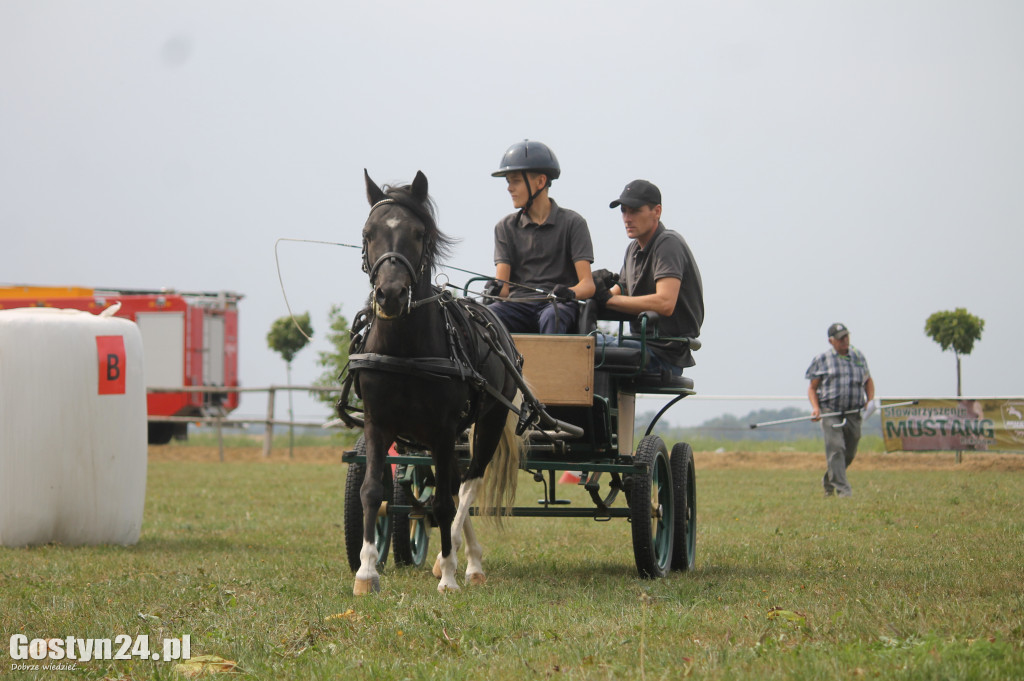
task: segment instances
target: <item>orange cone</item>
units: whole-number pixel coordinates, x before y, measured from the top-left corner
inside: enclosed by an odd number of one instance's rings
[[[576,484],[580,482],[582,473],[579,471],[565,471],[559,480],[559,483]]]

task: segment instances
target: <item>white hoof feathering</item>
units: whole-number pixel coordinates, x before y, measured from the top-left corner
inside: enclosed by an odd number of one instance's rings
[[[375,577],[370,579],[362,579],[356,578],[354,582],[353,591],[353,595],[358,596],[363,596],[372,593],[378,593],[380,589],[379,577]]]
[[[360,554],[360,566],[356,573],[353,590],[353,594],[357,596],[380,591],[379,575],[376,569],[378,552],[374,543],[364,541]]]
[[[454,552],[447,557],[440,556],[438,561],[441,574],[438,589],[439,593],[444,593],[448,591],[456,592],[460,590],[456,580],[457,564],[456,554]]]

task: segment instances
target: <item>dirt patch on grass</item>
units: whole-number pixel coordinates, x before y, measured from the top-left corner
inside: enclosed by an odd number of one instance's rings
[[[957,464],[954,452],[896,453],[863,452],[858,454],[854,466],[863,470],[952,470],[1009,472],[1024,471],[1024,455],[980,452],[964,452],[962,462]],[[735,451],[731,452],[695,452],[696,469],[765,468],[803,470],[824,470],[824,453]],[[224,453],[224,462],[325,463],[341,463],[342,447],[317,446],[313,447],[296,447],[291,455],[286,447],[273,449],[269,458],[263,458],[261,447],[226,447]],[[174,445],[149,446],[149,461],[180,461],[220,462],[220,455],[217,447]]]
[[[860,452],[852,465],[859,470],[950,470],[1007,472],[1024,471],[1024,455],[981,452],[963,452],[960,464],[956,463],[956,454],[952,452],[888,453]],[[763,468],[806,470],[825,470],[825,453],[779,452],[696,452],[695,457],[696,469]]]

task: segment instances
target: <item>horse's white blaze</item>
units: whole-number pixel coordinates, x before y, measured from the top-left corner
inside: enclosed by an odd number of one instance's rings
[[[375,544],[364,540],[362,548],[360,552],[360,567],[356,574],[356,579],[369,580],[379,577],[376,567],[377,560],[379,555]]]
[[[388,227],[393,229],[399,226],[401,222],[398,218],[392,217],[386,220],[385,223]]]

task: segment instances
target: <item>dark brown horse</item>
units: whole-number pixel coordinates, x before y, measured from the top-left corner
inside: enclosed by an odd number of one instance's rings
[[[362,233],[364,265],[372,288],[364,347],[350,358],[350,369],[362,402],[367,467],[360,491],[365,532],[353,592],[360,595],[379,590],[375,524],[384,495],[382,473],[389,445],[400,440],[430,451],[435,470],[436,487],[433,510],[441,535],[441,550],[434,567],[441,592],[460,589],[456,581],[457,555],[463,530],[467,540],[467,583],[484,582],[480,547],[473,534],[468,513],[480,493],[480,506],[490,510],[512,505],[522,445],[515,433],[516,418],[510,407],[517,396],[516,365],[507,358],[519,358],[508,333],[486,308],[463,299],[457,300],[431,284],[434,267],[453,242],[437,228],[434,207],[427,193],[427,178],[419,171],[411,185],[382,188],[365,175],[367,195],[371,208]],[[472,456],[467,469],[461,477],[454,445],[469,425]],[[452,496],[459,494],[458,513]]]

